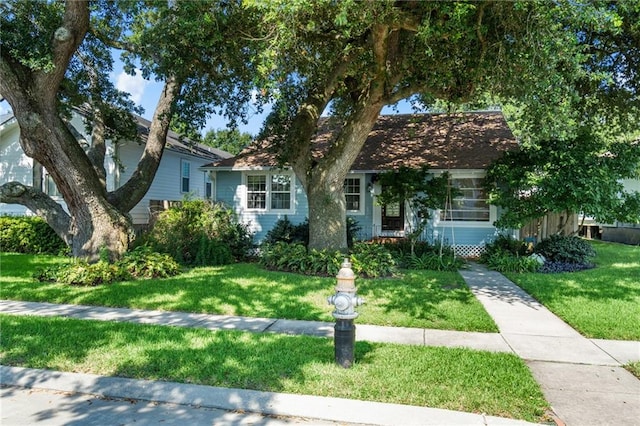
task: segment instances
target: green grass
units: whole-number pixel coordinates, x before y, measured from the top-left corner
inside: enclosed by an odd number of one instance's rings
[[[631,372],[633,374],[640,379],[640,361],[638,361],[626,365],[625,368]]]
[[[548,407],[539,388],[523,361],[514,355],[455,349],[356,342],[356,363],[351,369],[344,369],[336,365],[333,359],[333,344],[330,339],[272,334],[261,334],[81,320],[65,318],[24,317],[0,314],[2,325],[2,340],[0,364],[156,380],[174,381],[207,385],[326,396],[435,407],[536,421],[541,421]]]
[[[549,274],[505,274],[513,281],[586,337],[619,340],[640,340],[640,246],[632,246],[612,243],[592,242],[597,254],[595,261],[597,268],[573,273]]]
[[[306,320],[333,321],[332,307],[327,304],[327,297],[333,293],[336,282],[335,278],[322,278],[267,271],[254,264],[237,264],[220,267],[194,268],[179,276],[166,279],[133,281],[95,287],[77,287],[52,283],[40,283],[30,278],[35,268],[64,262],[65,258],[16,254],[1,254],[0,298],[5,299],[160,310]],[[497,332],[497,326],[474,297],[456,272],[407,271],[402,278],[386,279],[357,279],[358,295],[366,300],[365,305],[358,307],[359,317],[357,322],[380,325],[444,329],[466,331]]]

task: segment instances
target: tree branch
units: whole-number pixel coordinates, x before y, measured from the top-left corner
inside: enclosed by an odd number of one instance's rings
[[[61,83],[68,68],[69,60],[82,42],[89,28],[89,9],[87,1],[67,1],[65,4],[65,11],[62,24],[55,32],[52,39],[53,53],[53,62],[54,68],[52,72],[37,72],[35,78],[37,90],[40,91],[42,98],[53,104],[58,92]]]
[[[63,240],[66,244],[71,245],[72,241],[72,236],[70,231],[71,219],[59,203],[55,201],[45,193],[30,186],[26,186],[22,183],[13,181],[4,184],[0,186],[0,202],[10,204],[19,204],[28,208],[37,215],[45,220]]]
[[[128,181],[118,189],[108,194],[108,200],[121,211],[128,212],[144,197],[152,182],[163,154],[172,116],[173,106],[181,90],[181,85],[175,77],[169,77],[166,82],[155,111],[144,150],[136,169]]]

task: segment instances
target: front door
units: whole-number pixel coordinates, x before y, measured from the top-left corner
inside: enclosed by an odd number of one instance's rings
[[[404,231],[404,202],[399,203],[392,203],[382,206],[382,214],[381,221],[382,231]]]

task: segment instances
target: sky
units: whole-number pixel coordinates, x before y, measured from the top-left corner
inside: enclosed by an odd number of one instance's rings
[[[158,82],[146,80],[139,73],[135,76],[128,75],[123,69],[122,64],[115,54],[114,70],[111,75],[112,80],[118,89],[130,93],[133,101],[144,108],[145,112],[142,114],[144,118],[151,120],[157,102],[162,88],[162,84]],[[248,115],[248,124],[238,123],[238,127],[241,132],[246,132],[255,136],[259,133],[266,118],[271,109],[267,104],[261,114],[254,107],[253,112]],[[218,116],[212,116],[207,122],[202,132],[203,136],[209,130],[223,129],[227,127],[227,121],[224,117]],[[397,110],[392,107],[385,107],[381,114],[411,113],[413,111],[409,102],[402,101],[397,106]]]

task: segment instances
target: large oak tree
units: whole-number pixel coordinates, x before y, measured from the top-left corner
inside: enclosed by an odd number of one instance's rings
[[[68,212],[35,185],[31,187],[15,182],[6,183],[0,187],[0,202],[22,204],[46,220],[71,247],[73,255],[96,260],[100,249],[105,247],[114,259],[127,249],[133,236],[132,225],[127,213],[141,200],[151,184],[163,154],[168,128],[173,117],[201,128],[208,112],[225,105],[228,116],[241,116],[243,106],[251,97],[249,84],[254,73],[250,67],[251,41],[242,37],[247,27],[252,28],[256,25],[238,1],[193,2],[188,1],[126,2],[95,1],[36,2],[15,0],[0,3],[0,94],[9,102],[20,128],[20,143],[25,153],[48,171],[67,205]],[[129,72],[137,68],[147,77],[154,77],[164,84],[152,121],[142,155],[130,179],[120,187],[110,192],[106,189],[105,157],[107,140],[136,139],[135,125],[129,112],[134,108],[126,94],[116,91],[109,79],[114,49],[119,50]],[[83,107],[91,134],[91,145],[88,149],[81,147],[66,119],[72,107]]]
[[[391,1],[275,1],[251,3],[265,13],[264,25],[272,47],[266,50],[261,68],[278,97],[264,134],[283,163],[291,166],[305,189],[309,204],[310,248],[346,248],[344,180],[383,107],[414,95],[427,105],[437,99],[458,103],[472,101],[477,95],[488,93],[528,110],[527,122],[549,129],[562,127],[565,116],[575,120],[576,108],[562,108],[567,104],[573,106],[588,93],[593,99],[618,97],[623,100],[630,91],[624,85],[637,83],[637,71],[633,67],[633,51],[637,46],[629,28],[637,25],[638,7],[606,2],[558,3],[528,1],[498,2],[457,1],[453,2],[429,1],[413,2]],[[320,153],[314,151],[313,140],[321,114],[328,108],[337,127],[327,149]],[[625,50],[629,55],[616,54],[621,66],[607,66],[617,50]],[[609,44],[593,42],[607,39]]]

